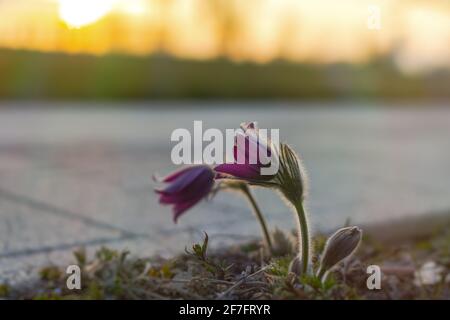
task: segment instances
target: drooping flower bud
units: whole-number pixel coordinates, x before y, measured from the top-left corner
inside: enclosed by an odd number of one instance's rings
[[[325,273],[338,263],[344,259],[348,257],[355,251],[359,244],[361,240],[362,236],[362,230],[355,226],[349,227],[342,228],[338,230],[328,239],[324,250],[322,256],[320,267],[318,275],[321,279]]]

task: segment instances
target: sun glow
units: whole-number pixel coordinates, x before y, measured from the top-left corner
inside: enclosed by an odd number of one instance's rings
[[[69,26],[73,28],[79,28],[93,23],[100,19],[111,11],[116,0],[59,0],[59,15],[62,20]]]
[[[450,69],[450,24],[450,2],[446,0],[423,1],[413,0],[392,1],[388,0],[343,0],[339,1],[321,0],[312,1],[280,0],[241,1],[237,0],[7,0],[0,0],[0,48],[41,50],[101,54],[112,52],[143,55],[161,52],[184,58],[206,59],[223,56],[239,61],[248,60],[263,63],[279,58],[308,63],[312,62],[323,63],[343,62],[360,63],[377,56],[392,57],[404,71],[417,72],[445,67]],[[368,5],[378,5],[382,12],[382,30],[367,29]]]

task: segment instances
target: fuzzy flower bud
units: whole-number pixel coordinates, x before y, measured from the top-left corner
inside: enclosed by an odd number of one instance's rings
[[[297,274],[295,275],[300,276],[302,273],[302,265],[301,258],[298,256],[297,256],[290,262],[289,267],[289,272],[292,273]]]
[[[362,230],[355,226],[353,227],[348,227],[342,228],[338,230],[328,239],[322,256],[319,273],[319,277],[323,277],[324,274],[339,262],[348,257],[355,251],[359,244],[361,240],[362,236]]]
[[[279,158],[280,165],[278,173],[273,180],[277,186],[286,198],[289,201],[294,204],[301,203],[304,197],[305,185],[303,170],[298,157],[288,144],[280,144],[280,151]]]

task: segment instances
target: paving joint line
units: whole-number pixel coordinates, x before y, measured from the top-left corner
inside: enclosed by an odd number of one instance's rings
[[[86,225],[95,227],[111,231],[119,232],[122,236],[127,237],[139,237],[152,239],[149,235],[145,234],[131,232],[125,229],[82,215],[77,214],[69,210],[55,206],[46,202],[30,198],[30,197],[19,195],[9,191],[0,188],[0,197],[13,202],[25,205],[32,208],[39,210],[45,213],[50,214],[68,219],[71,219],[80,221]]]
[[[126,240],[137,238],[138,237],[113,237],[109,238],[100,238],[87,241],[76,241],[71,243],[67,243],[58,245],[52,245],[44,246],[37,248],[33,248],[14,251],[0,253],[0,258],[14,258],[24,256],[30,256],[35,254],[48,253],[67,250],[76,247],[92,246],[97,245],[109,243],[120,242]]]

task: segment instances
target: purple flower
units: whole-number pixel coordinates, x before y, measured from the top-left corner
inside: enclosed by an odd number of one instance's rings
[[[228,176],[232,176],[239,179],[254,181],[262,180],[265,181],[272,179],[274,175],[261,175],[261,168],[270,166],[271,155],[274,150],[272,150],[271,143],[260,136],[257,126],[255,122],[241,124],[241,130],[236,133],[234,149],[234,163],[227,163],[216,166],[214,169],[219,173],[218,178],[223,178]]]
[[[184,168],[171,174],[166,177],[161,179],[161,181],[169,184],[163,189],[155,189],[155,192],[160,195],[159,202],[164,205],[173,205],[173,219],[176,224],[178,217],[186,211],[208,195],[214,184],[215,173],[208,165],[198,165]]]

